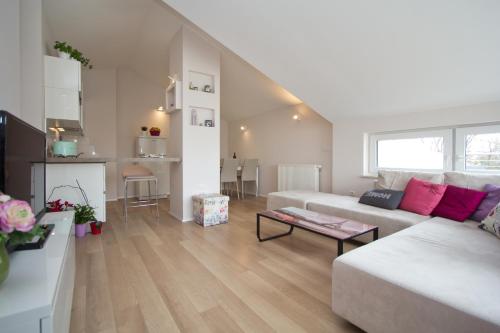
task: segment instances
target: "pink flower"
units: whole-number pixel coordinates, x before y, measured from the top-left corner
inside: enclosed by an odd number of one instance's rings
[[[31,231],[36,221],[35,217],[32,211],[30,206],[27,202],[19,200],[11,200],[0,205],[0,230],[7,233],[11,233],[15,230],[23,232],[27,232]]]

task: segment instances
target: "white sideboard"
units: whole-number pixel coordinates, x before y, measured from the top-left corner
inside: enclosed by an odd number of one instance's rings
[[[0,332],[5,333],[65,333],[69,332],[75,273],[75,246],[73,232],[72,233],[74,215],[72,211],[57,213],[49,213],[45,215],[40,223],[45,224],[55,224],[55,228],[46,243],[43,249],[17,252],[10,255],[10,272],[8,278],[0,287]]]

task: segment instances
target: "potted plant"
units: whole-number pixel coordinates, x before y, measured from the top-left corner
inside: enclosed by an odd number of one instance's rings
[[[8,275],[10,266],[7,248],[7,243],[12,248],[18,245],[32,240],[35,236],[44,237],[42,227],[36,224],[36,220],[30,206],[27,202],[13,199],[9,196],[0,193],[0,284],[5,281]]]
[[[58,52],[58,56],[61,58],[66,59],[70,59],[70,55],[72,50],[72,47],[65,42],[56,41],[54,45],[54,50],[55,48]]]
[[[84,57],[82,53],[78,49],[74,48],[66,42],[64,42],[56,41],[54,45],[54,50],[55,48],[58,52],[59,57],[66,59],[67,59],[71,58],[80,62],[84,67],[89,67],[87,68],[92,69],[93,65],[90,65],[90,59]]]
[[[74,206],[75,214],[75,233],[77,238],[85,237],[86,232],[86,224],[96,220],[95,216],[95,212],[94,208],[87,204],[78,204]]]
[[[102,222],[98,221],[94,221],[90,223],[91,231],[91,232],[93,235],[97,235],[101,234],[102,230]]]

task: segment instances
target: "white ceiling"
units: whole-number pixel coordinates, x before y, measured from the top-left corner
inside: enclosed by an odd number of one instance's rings
[[[500,0],[411,0],[407,1],[389,0],[368,1],[362,0],[337,0],[321,1],[275,0],[234,1],[228,0],[163,0],[219,42],[287,89],[329,120],[366,115],[389,114],[429,110],[442,107],[479,103],[500,100]]]
[[[149,80],[166,86],[168,82],[168,50],[171,39],[183,24],[192,25],[160,0],[43,0],[44,13],[51,38],[55,40],[68,41],[75,47],[79,49],[89,58],[96,68],[117,68],[124,67],[132,69]],[[300,101],[233,53],[214,41],[214,46],[221,48],[221,112],[223,117],[231,121],[251,116],[288,105],[300,103]]]

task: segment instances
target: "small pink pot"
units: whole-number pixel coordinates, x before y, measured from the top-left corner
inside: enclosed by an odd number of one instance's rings
[[[86,234],[86,224],[75,224],[75,234],[77,238],[81,238],[85,236]]]

